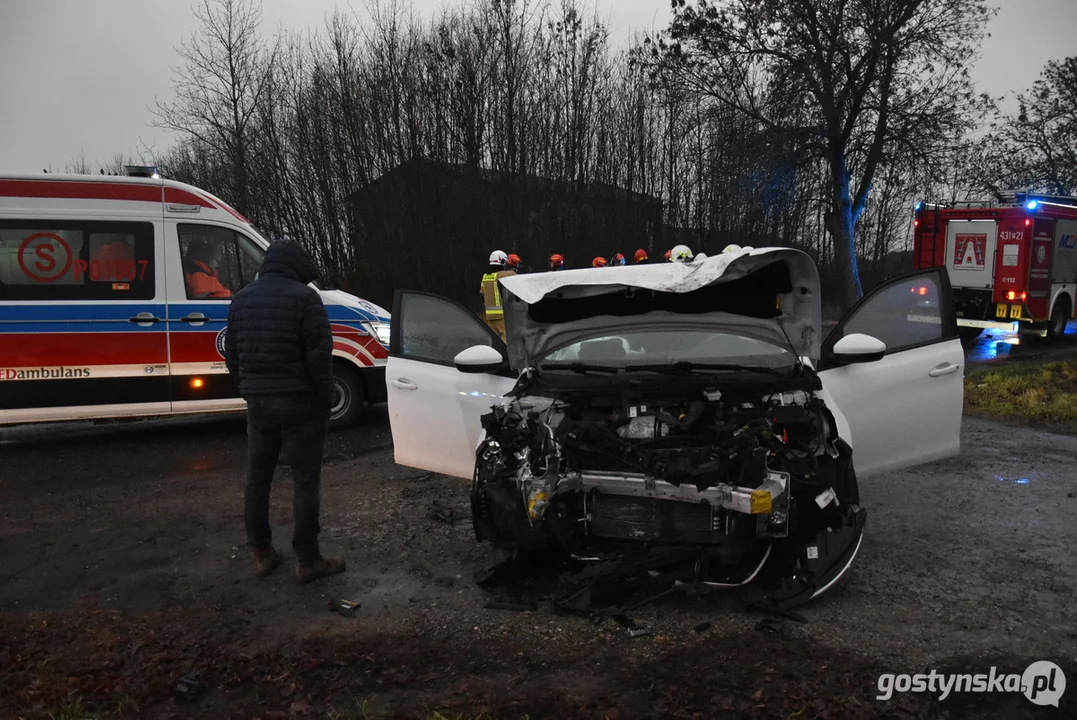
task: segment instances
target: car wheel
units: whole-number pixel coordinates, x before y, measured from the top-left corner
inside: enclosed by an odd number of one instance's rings
[[[1057,340],[1065,335],[1066,328],[1070,313],[1069,302],[1067,298],[1063,297],[1056,302],[1051,315],[1048,328],[1048,338],[1052,340]]]
[[[983,333],[983,329],[977,328],[959,327],[958,329],[960,341],[961,341],[962,345],[969,346],[973,345]]]
[[[334,364],[334,379],[335,397],[330,412],[329,427],[333,430],[349,427],[359,418],[364,402],[364,393],[362,385],[353,369],[343,364]]]

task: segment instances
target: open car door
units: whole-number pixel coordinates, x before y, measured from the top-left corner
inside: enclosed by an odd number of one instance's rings
[[[910,273],[888,281],[860,300],[833,330],[822,344],[819,371],[824,389],[847,421],[854,467],[859,478],[902,469],[955,455],[959,452],[963,399],[964,354],[958,335],[951,288],[944,267]],[[840,358],[833,348],[840,340],[854,334],[870,335],[886,345],[882,358]]]
[[[481,432],[480,417],[494,405],[502,404],[504,395],[515,385],[517,375],[509,370],[506,362],[494,373],[463,372],[455,367],[454,359],[461,351],[480,345],[494,348],[505,358],[507,353],[504,343],[486,324],[462,306],[449,299],[424,292],[397,290],[392,311],[390,353],[386,369],[387,394],[395,461],[399,464],[471,480],[474,470],[475,454]]]

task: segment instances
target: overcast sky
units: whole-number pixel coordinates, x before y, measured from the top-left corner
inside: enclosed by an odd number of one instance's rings
[[[146,146],[164,149],[170,136],[150,126],[154,97],[170,98],[171,67],[179,63],[173,48],[197,28],[187,0],[0,0],[0,171],[39,172],[46,166],[62,172],[65,164],[81,153],[93,164],[110,159],[115,152],[137,152]],[[1047,60],[1077,54],[1077,0],[992,0],[1000,8],[973,74],[981,90],[998,95],[1029,87]],[[612,43],[624,44],[633,30],[665,26],[669,18],[669,0],[597,0],[602,15],[609,18]],[[265,31],[318,27],[335,6],[350,10],[349,0],[263,0]],[[445,4],[444,0],[412,0],[416,12],[426,19]],[[363,0],[351,0],[362,16]]]

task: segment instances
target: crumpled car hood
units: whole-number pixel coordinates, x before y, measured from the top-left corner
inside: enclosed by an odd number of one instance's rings
[[[564,345],[617,329],[658,326],[666,328],[691,327],[740,328],[750,335],[785,345],[787,333],[799,356],[818,362],[821,340],[820,280],[817,267],[808,254],[790,248],[762,248],[725,253],[694,263],[667,263],[651,265],[585,269],[527,274],[506,277],[501,280],[510,366],[517,370],[534,365],[537,360]],[[563,322],[548,323],[536,321],[529,311],[531,306],[547,298],[565,299],[594,298],[622,292],[629,288],[664,293],[686,293],[748,277],[777,263],[785,263],[792,289],[775,287],[774,295],[780,296],[781,316],[774,318],[746,317],[732,314],[726,309],[695,308],[693,313],[654,311],[638,315],[600,315]],[[768,290],[754,285],[754,290]]]

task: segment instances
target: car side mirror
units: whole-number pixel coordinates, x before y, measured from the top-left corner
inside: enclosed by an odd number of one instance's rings
[[[499,351],[492,347],[485,345],[476,345],[459,352],[454,359],[454,365],[460,372],[477,374],[482,373],[496,373],[504,368],[505,359]]]
[[[836,359],[841,363],[845,364],[874,362],[884,357],[887,349],[885,343],[875,337],[860,333],[853,333],[842,338],[834,345],[832,351]]]

